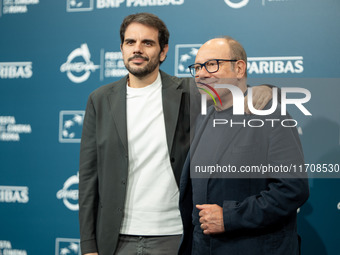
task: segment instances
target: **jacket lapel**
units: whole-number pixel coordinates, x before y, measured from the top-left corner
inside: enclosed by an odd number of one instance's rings
[[[170,154],[176,129],[181,101],[183,91],[179,84],[170,78],[172,77],[161,71],[160,70],[162,81],[162,91],[163,111],[166,131],[166,135],[169,154]],[[112,92],[108,95],[108,99],[110,104],[110,110],[120,138],[124,147],[124,148],[128,154],[127,131],[126,101],[126,90],[127,76],[117,82],[112,88]]]
[[[170,76],[161,71],[160,70],[162,81],[162,91],[163,111],[166,131],[166,135],[168,147],[169,155],[171,154],[171,151],[176,128],[178,119],[181,102],[182,94],[183,91],[179,84],[172,80]]]
[[[128,154],[127,131],[127,127],[126,104],[126,90],[127,76],[117,82],[112,88],[112,90],[108,97],[109,102],[110,106],[110,110],[119,136],[126,152],[126,154]]]

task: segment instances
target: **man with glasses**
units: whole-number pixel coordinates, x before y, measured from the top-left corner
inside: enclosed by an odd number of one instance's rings
[[[180,185],[180,208],[184,231],[179,254],[196,255],[212,254],[217,255],[231,254],[254,255],[299,255],[299,238],[297,232],[297,210],[307,199],[309,195],[308,179],[304,173],[276,172],[253,172],[244,170],[258,169],[262,166],[268,169],[287,169],[286,166],[304,166],[303,152],[295,125],[280,126],[282,118],[291,119],[289,115],[281,117],[280,106],[271,114],[266,116],[242,115],[233,115],[235,104],[248,91],[246,68],[247,58],[244,50],[240,43],[230,37],[210,39],[199,49],[194,64],[189,66],[201,94],[214,101],[204,114],[198,116],[194,136],[190,148],[190,152],[183,168]],[[239,98],[233,95],[238,91],[242,94]],[[267,119],[277,120],[272,122],[266,122]],[[264,109],[270,109],[270,103]]]
[[[178,205],[179,193],[178,186],[183,164],[189,148],[190,118],[190,86],[193,80],[189,78],[182,79],[168,75],[160,70],[160,65],[167,58],[169,33],[164,22],[151,13],[139,13],[127,16],[123,21],[120,28],[121,48],[125,66],[129,72],[127,76],[116,82],[100,87],[89,96],[83,127],[80,156],[79,185],[79,216],[82,253],[105,255],[120,254],[124,255],[137,254],[151,254],[164,255],[177,254],[178,247],[182,232],[182,225]]]

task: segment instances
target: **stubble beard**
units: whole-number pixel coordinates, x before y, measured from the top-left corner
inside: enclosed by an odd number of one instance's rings
[[[139,78],[142,78],[150,74],[159,66],[160,60],[160,56],[157,58],[147,63],[147,65],[141,68],[137,67],[131,67],[129,63],[133,59],[142,56],[134,56],[130,58],[129,58],[125,64],[126,69],[133,75]],[[149,60],[149,58],[143,57],[145,60]]]

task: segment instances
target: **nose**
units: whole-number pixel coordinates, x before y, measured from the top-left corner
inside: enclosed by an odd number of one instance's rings
[[[136,42],[134,46],[134,48],[133,53],[136,54],[142,54],[142,44],[140,42]]]

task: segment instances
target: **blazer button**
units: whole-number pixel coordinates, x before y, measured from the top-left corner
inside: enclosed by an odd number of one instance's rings
[[[122,185],[125,185],[127,183],[125,182],[127,181],[123,180],[121,181]]]
[[[173,156],[171,159],[171,163],[174,163],[175,162],[175,158]]]

